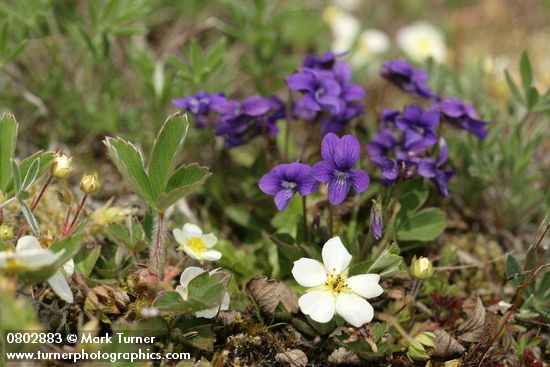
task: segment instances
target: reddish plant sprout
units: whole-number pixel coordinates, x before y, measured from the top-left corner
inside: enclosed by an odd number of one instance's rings
[[[543,363],[539,361],[536,361],[533,353],[531,349],[530,348],[526,348],[523,352],[523,364],[527,367],[543,367]]]
[[[449,295],[442,295],[434,291],[431,295],[432,301],[435,307],[435,317],[437,322],[441,325],[448,324],[453,328],[457,318],[463,302],[456,297]]]

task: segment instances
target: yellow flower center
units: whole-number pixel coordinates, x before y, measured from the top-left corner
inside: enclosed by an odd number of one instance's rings
[[[187,246],[189,249],[195,253],[201,253],[205,251],[206,247],[204,243],[200,237],[193,237],[187,241]]]
[[[422,51],[426,51],[431,47],[432,43],[430,39],[426,37],[422,37],[424,38],[419,39],[417,43],[417,47]]]
[[[347,277],[341,274],[328,274],[327,277],[327,281],[325,284],[326,288],[331,292],[337,294],[341,292],[347,287],[346,283]]]

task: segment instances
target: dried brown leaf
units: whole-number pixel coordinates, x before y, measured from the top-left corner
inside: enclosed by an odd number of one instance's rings
[[[464,323],[459,326],[458,330],[460,333],[458,339],[465,342],[477,342],[483,336],[485,321],[485,307],[478,295],[475,299],[471,298],[464,302],[463,309],[468,316]]]
[[[282,303],[286,310],[293,313],[297,312],[299,310],[298,303],[298,297],[282,282],[268,278],[264,276],[265,277],[254,278],[247,283],[247,288],[252,297],[262,312],[269,314],[273,314],[278,304]]]
[[[308,359],[306,354],[302,351],[298,349],[292,349],[281,353],[277,353],[275,357],[276,361],[283,363],[287,363],[291,366],[296,367],[305,367],[308,363]]]
[[[435,337],[434,341],[435,347],[432,356],[437,357],[446,357],[451,355],[464,353],[465,349],[458,341],[445,331],[441,329],[434,330]]]
[[[327,359],[330,364],[337,365],[361,365],[361,361],[357,355],[352,351],[343,347],[340,347],[332,352]]]

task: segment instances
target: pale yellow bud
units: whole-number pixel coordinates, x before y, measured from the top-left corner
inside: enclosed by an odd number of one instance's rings
[[[82,178],[81,180],[80,189],[87,194],[91,194],[94,193],[99,190],[100,183],[97,174],[85,174]]]
[[[416,256],[414,256],[411,263],[410,272],[413,277],[419,280],[423,280],[428,278],[433,275],[433,266],[431,260],[425,257],[421,257],[417,259]]]
[[[4,193],[0,190],[0,204],[4,203],[6,201],[6,197]]]
[[[14,228],[10,226],[4,225],[0,225],[0,239],[3,240],[8,240],[14,237]]]
[[[51,165],[51,172],[52,176],[58,179],[62,179],[66,177],[70,173],[72,169],[72,157],[70,158],[65,155],[59,154],[54,159]]]

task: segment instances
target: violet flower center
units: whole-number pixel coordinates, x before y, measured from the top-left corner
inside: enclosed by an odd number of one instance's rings
[[[286,190],[292,190],[296,189],[297,185],[297,183],[295,182],[284,180],[283,180],[281,184],[282,187]]]
[[[350,175],[349,172],[337,170],[334,170],[334,176],[338,182],[338,183],[342,183],[348,180]]]

